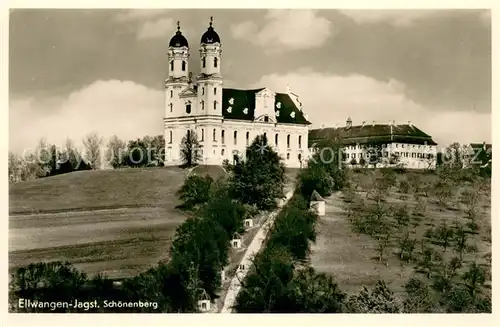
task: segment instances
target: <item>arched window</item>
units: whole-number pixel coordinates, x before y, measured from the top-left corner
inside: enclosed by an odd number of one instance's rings
[[[202,95],[206,94],[205,93],[204,91],[205,91],[203,86],[202,88]]]
[[[278,140],[279,136],[277,132],[275,136],[275,145],[278,146]]]
[[[204,102],[202,99],[201,104],[201,110],[204,110]]]
[[[174,97],[173,96],[173,90],[170,90],[170,98]]]
[[[299,153],[298,156],[298,160],[301,161],[302,159],[302,154]]]
[[[187,138],[189,141],[191,134],[191,130],[188,129],[187,132]]]
[[[223,129],[221,132],[221,143],[224,144],[225,144],[225,132]]]
[[[199,141],[203,142],[204,140],[204,130],[202,127],[201,132],[201,140]]]
[[[247,130],[246,135],[246,144],[248,147],[249,143],[249,133]]]
[[[174,69],[174,61],[171,61],[170,64],[170,70],[173,71]]]
[[[302,137],[303,136],[299,135],[298,140],[298,145],[299,149],[301,149]]]
[[[233,136],[234,140],[234,145],[237,145],[237,131],[234,131],[234,138]]]
[[[213,129],[213,140],[215,143],[216,139],[216,129]]]
[[[173,140],[173,134],[171,130],[169,132],[169,144],[172,144]]]
[[[290,153],[287,153],[287,160],[291,159],[290,158]]]
[[[221,156],[224,156],[225,152],[225,149],[221,149]]]
[[[216,56],[214,59],[214,67],[217,68],[218,64],[218,59]]]
[[[186,113],[189,114],[191,113],[191,103],[187,103],[186,106]]]
[[[292,136],[288,135],[287,136],[287,148],[290,148],[290,137]]]
[[[171,113],[173,110],[173,104],[171,103],[169,104],[170,110]]]
[[[214,87],[214,95],[218,94],[217,93],[217,89],[218,88]]]
[[[185,71],[186,69],[186,62],[184,61],[182,61],[182,71]]]
[[[205,68],[206,66],[206,58],[204,57],[202,57],[202,67]]]
[[[215,111],[217,108],[217,103],[215,100],[213,103],[214,107],[213,105]]]

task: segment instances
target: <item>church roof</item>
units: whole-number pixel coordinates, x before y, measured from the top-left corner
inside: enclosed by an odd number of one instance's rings
[[[354,126],[350,127],[328,128],[309,130],[309,147],[320,139],[327,138],[336,138],[343,144],[361,144],[388,143],[393,142],[402,143],[419,144],[436,145],[437,143],[433,141],[432,137],[413,125],[407,124],[395,124],[391,126],[390,124],[375,124],[374,125]]]
[[[176,34],[172,37],[169,43],[169,47],[188,47],[188,43],[187,39],[183,36],[181,31],[180,30],[180,26],[178,21],[177,23],[177,30]]]
[[[201,43],[207,44],[220,43],[220,38],[219,36],[212,26],[213,20],[213,19],[211,16],[210,24],[206,32],[202,35],[201,39]]]
[[[247,90],[224,88],[222,96],[222,111],[224,118],[229,119],[244,120],[248,120],[252,121],[254,119],[255,103],[255,94],[265,89],[264,88]],[[280,93],[276,93],[274,106],[275,112],[279,112],[275,117],[278,123],[301,124],[310,124],[304,116],[303,112],[298,108],[288,94]],[[229,102],[232,98],[232,104]],[[279,108],[277,108],[278,102],[279,104]]]

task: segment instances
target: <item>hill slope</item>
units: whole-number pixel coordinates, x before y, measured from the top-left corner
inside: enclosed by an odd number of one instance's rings
[[[17,266],[40,260],[68,260],[89,274],[103,272],[112,277],[122,277],[132,275],[147,268],[162,259],[166,259],[172,235],[176,228],[187,216],[174,208],[179,202],[175,195],[188,171],[173,167],[167,168],[125,169],[102,171],[82,171],[10,185],[9,250],[9,265],[11,269]]]

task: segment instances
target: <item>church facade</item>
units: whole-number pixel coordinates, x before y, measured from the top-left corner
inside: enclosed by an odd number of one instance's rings
[[[170,39],[168,51],[168,77],[165,81],[165,114],[164,118],[165,140],[165,166],[182,165],[181,147],[183,138],[189,133],[194,132],[199,143],[202,160],[199,164],[210,165],[221,165],[225,158],[232,162],[236,156],[244,158],[246,147],[259,135],[265,134],[269,143],[282,157],[286,167],[299,168],[305,164],[308,156],[308,128],[310,124],[297,96],[288,87],[286,93],[278,93],[266,87],[255,89],[242,89],[224,88],[224,80],[221,72],[222,56],[222,46],[220,38],[214,29],[211,20],[207,31],[202,35],[199,48],[200,58],[200,72],[195,79],[189,71],[188,62],[190,55],[189,43],[180,30],[179,23],[176,34]]]

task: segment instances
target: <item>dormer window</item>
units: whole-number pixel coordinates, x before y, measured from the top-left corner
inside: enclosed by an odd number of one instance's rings
[[[234,98],[230,98],[228,102],[229,102],[229,104],[233,105],[234,103]]]
[[[281,102],[278,102],[276,105],[276,106],[279,110],[281,107]]]
[[[228,107],[227,110],[228,113],[231,113],[232,111],[232,107]]]
[[[295,112],[291,112],[290,114],[291,118],[295,118]]]
[[[243,111],[244,114],[248,114],[248,108],[244,108]]]
[[[278,111],[280,110],[276,111],[276,117],[279,117],[280,111]]]

